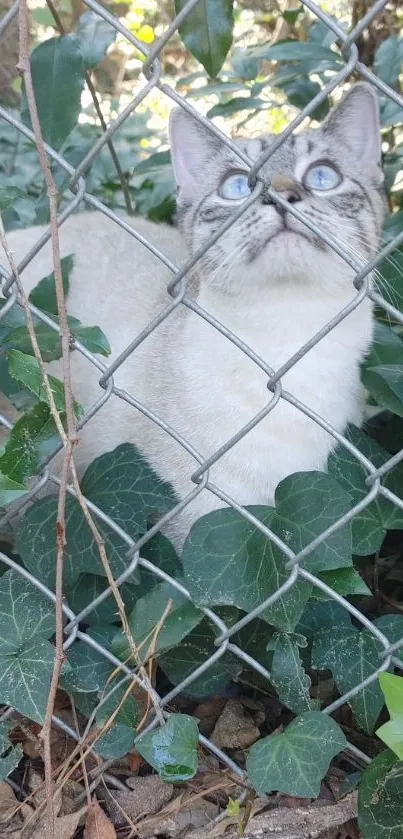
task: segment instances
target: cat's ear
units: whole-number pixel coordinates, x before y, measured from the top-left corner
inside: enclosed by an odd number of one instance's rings
[[[348,154],[360,163],[360,167],[367,168],[372,171],[378,168],[381,160],[381,147],[378,100],[371,86],[362,82],[354,85],[342,100],[340,104],[333,109],[322,126],[322,130],[336,140],[339,148],[345,148]]]
[[[207,176],[210,157],[217,153],[222,145],[219,139],[194,117],[179,106],[171,111],[169,123],[169,131],[172,163],[176,182],[178,189],[178,197],[182,200],[190,200],[194,194],[195,184]]]

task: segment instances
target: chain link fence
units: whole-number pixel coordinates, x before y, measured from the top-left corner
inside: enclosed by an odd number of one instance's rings
[[[330,714],[372,682],[392,664],[401,669],[403,665],[393,654],[403,646],[403,638],[394,644],[357,609],[318,578],[306,570],[304,562],[312,551],[369,505],[375,498],[383,496],[403,511],[403,500],[382,484],[385,477],[403,458],[403,449],[377,469],[348,439],[282,388],[282,377],[295,363],[368,298],[398,322],[403,324],[403,314],[370,286],[369,275],[403,240],[403,231],[391,241],[363,268],[346,250],[273,190],[268,194],[331,247],[355,270],[354,290],[350,304],[327,324],[278,370],[269,370],[266,359],[259,358],[187,294],[187,274],[196,261],[259,196],[257,189],[238,211],[186,265],[178,266],[172,264],[170,257],[142,238],[136,229],[136,217],[130,225],[86,190],[86,173],[99,152],[127,119],[155,88],[176,104],[190,113],[249,165],[252,178],[270,156],[324,100],[354,72],[403,109],[403,98],[360,62],[356,42],[359,37],[387,4],[387,0],[380,0],[369,7],[367,13],[352,31],[346,32],[312,0],[302,0],[303,5],[336,36],[343,62],[342,68],[297,116],[253,165],[241,155],[238,147],[226,137],[162,79],[160,55],[162,49],[199,0],[190,0],[152,47],[148,48],[95,0],[83,0],[87,6],[110,24],[144,56],[143,75],[133,99],[88,152],[77,168],[71,167],[61,155],[47,146],[48,155],[69,175],[72,198],[58,220],[62,224],[79,205],[87,205],[103,213],[146,247],[170,269],[173,277],[167,289],[167,306],[140,336],[108,367],[76,341],[76,351],[84,354],[100,373],[99,400],[80,421],[81,428],[114,393],[150,418],[192,453],[192,446],[167,425],[163,416],[156,416],[136,400],[136,395],[123,393],[115,388],[113,375],[146,337],[178,307],[187,307],[210,324],[211,330],[219,330],[256,364],[268,373],[267,387],[273,395],[266,412],[273,410],[279,398],[286,400],[324,429],[354,456],[367,472],[368,495],[299,553],[294,552],[246,509],[209,481],[209,468],[234,445],[235,440],[228,440],[222,449],[207,460],[200,460],[192,477],[195,490],[163,518],[159,524],[136,542],[107,515],[88,501],[90,511],[124,539],[128,550],[127,568],[115,582],[120,587],[140,567],[152,573],[157,581],[166,581],[189,599],[187,589],[142,556],[142,548],[152,535],[200,492],[212,492],[246,518],[282,550],[289,573],[287,580],[273,595],[234,625],[228,626],[212,609],[205,609],[205,614],[218,630],[215,653],[183,681],[163,696],[154,693],[153,701],[156,712],[148,730],[162,723],[174,698],[210,669],[227,651],[270,682],[270,673],[256,660],[234,643],[234,636],[300,580],[307,581],[339,604],[381,644],[383,650],[378,661],[373,661],[373,673],[327,707],[325,713]],[[126,665],[92,637],[91,630],[81,632],[80,625],[112,592],[107,588],[79,615],[64,605],[66,650],[78,639],[99,652],[121,673],[122,682],[133,681],[145,689],[149,689],[135,670]],[[17,302],[18,294],[8,267],[0,266],[7,303],[1,311],[1,318]],[[22,575],[54,602],[56,596],[45,585],[5,554],[1,554],[1,561]],[[245,773],[229,756],[205,737],[200,736],[200,742],[241,778]],[[34,143],[34,134],[4,108],[0,108],[0,117]],[[24,270],[50,237],[50,232],[41,237],[20,263],[19,272]],[[46,468],[29,493],[33,498],[49,480],[58,485],[59,479]],[[17,1],[0,23],[0,43],[19,10]],[[79,735],[55,715],[54,723],[77,740]],[[35,309],[35,315],[57,331],[58,325]],[[369,762],[369,758],[351,744],[349,748],[361,761]],[[249,432],[254,423],[238,432],[237,441]],[[93,714],[80,741],[84,741],[93,720]],[[0,420],[7,429],[10,425],[4,416]]]

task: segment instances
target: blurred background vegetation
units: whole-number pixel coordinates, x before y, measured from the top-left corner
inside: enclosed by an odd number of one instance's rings
[[[174,35],[160,54],[162,78],[226,130],[238,135],[281,130],[342,66],[339,52],[333,48],[337,38],[297,0],[237,0],[233,7],[234,23],[232,44],[222,65],[226,45],[220,42],[217,55],[204,56],[200,51],[201,36],[189,27]],[[33,71],[39,106],[45,116],[45,138],[75,167],[83,158],[103,130],[102,124],[117,118],[141,84],[142,54],[78,0],[33,0],[30,4]],[[112,138],[119,166],[107,146],[94,160],[87,178],[87,189],[112,208],[137,212],[156,220],[171,220],[174,210],[173,185],[166,134],[167,115],[171,102],[156,87]],[[4,121],[0,119],[0,203],[7,229],[47,221],[47,202],[34,146]],[[403,7],[400,0],[391,0],[358,39],[360,59],[395,89],[401,89]],[[104,0],[103,5],[146,45],[153,44],[176,14],[173,0]],[[380,96],[384,142],[385,168],[393,211],[403,207],[403,109]],[[18,28],[16,18],[0,37],[0,102],[28,123],[16,65],[18,58]],[[368,0],[326,0],[320,6],[346,30],[358,22],[373,3]],[[80,47],[86,71],[85,82],[78,91],[79,103],[66,100],[65,91],[77,84],[77,70],[71,52],[62,52],[67,41]],[[219,26],[219,8],[225,11],[225,2],[210,2],[210,27]],[[399,213],[390,224],[390,232],[395,233],[403,224]],[[66,174],[54,167],[60,189],[67,184]],[[326,101],[313,116],[319,120],[325,116],[330,104]],[[11,0],[0,0],[0,18],[11,7]],[[49,53],[56,37],[59,50],[52,54],[51,71]],[[184,5],[183,0],[176,0],[176,12]],[[53,72],[53,88],[46,83]],[[51,127],[46,131],[46,113]],[[228,9],[232,16],[232,3],[228,0]]]

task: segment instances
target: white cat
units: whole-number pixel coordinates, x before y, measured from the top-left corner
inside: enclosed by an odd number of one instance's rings
[[[114,373],[114,384],[156,414],[204,458],[210,458],[261,412],[274,396],[267,388],[268,373],[191,307],[193,301],[232,332],[275,371],[355,297],[354,271],[302,223],[270,201],[265,188],[270,179],[284,199],[333,236],[355,257],[365,261],[376,252],[384,214],[377,101],[369,85],[357,84],[318,130],[296,134],[284,143],[260,170],[263,192],[203,256],[190,274],[187,292],[190,308],[182,302],[135,350]],[[71,216],[60,229],[61,254],[76,254],[67,308],[85,324],[98,324],[108,335],[114,361],[143,329],[173,301],[165,288],[173,274],[141,244],[100,212]],[[129,222],[179,266],[237,211],[250,193],[247,167],[232,151],[181,109],[173,111],[170,127],[172,155],[178,190],[178,218],[180,231],[135,217]],[[272,504],[276,485],[289,473],[326,468],[327,457],[335,444],[334,438],[298,408],[284,398],[210,467],[208,483],[241,504]],[[281,378],[282,387],[341,432],[350,421],[359,425],[363,416],[359,366],[371,343],[372,317],[370,300],[365,300]],[[125,441],[135,443],[162,478],[170,482],[182,499],[196,487],[190,476],[200,467],[197,458],[134,406],[113,394],[82,430],[75,456],[81,471],[93,458]],[[72,362],[74,396],[88,409],[104,394],[98,384],[100,372],[86,359],[74,351]],[[195,519],[225,502],[206,486],[176,519],[174,537],[179,544]],[[28,290],[52,269],[50,249],[47,245],[22,274]],[[20,259],[43,230],[33,228],[8,234],[10,247]],[[238,143],[253,160],[272,142],[271,136]],[[51,363],[51,370],[61,371],[58,364]]]

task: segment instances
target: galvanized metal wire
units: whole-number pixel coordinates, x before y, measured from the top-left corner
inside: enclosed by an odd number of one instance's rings
[[[233,641],[234,635],[275,602],[299,580],[305,580],[341,606],[379,642],[382,652],[374,665],[373,673],[327,707],[324,712],[331,713],[376,679],[392,663],[403,670],[403,663],[392,655],[403,646],[403,638],[393,643],[356,608],[321,580],[306,570],[303,564],[312,551],[381,495],[403,510],[403,500],[381,483],[392,468],[403,459],[403,449],[377,469],[343,434],[282,387],[282,376],[368,297],[402,323],[403,314],[371,287],[368,276],[403,240],[403,231],[364,266],[351,256],[343,246],[272,189],[268,192],[274,202],[281,204],[343,258],[356,272],[350,303],[342,310],[277,370],[273,370],[268,363],[187,294],[187,273],[212,244],[259,196],[261,189],[258,178],[260,169],[270,156],[325,99],[353,73],[366,79],[393,102],[403,107],[403,98],[360,62],[356,41],[368,25],[386,7],[387,0],[377,0],[354,28],[348,33],[311,0],[301,0],[304,6],[337,36],[341,68],[254,163],[226,136],[163,80],[160,59],[161,50],[199,0],[190,0],[153,46],[147,47],[95,0],[84,0],[87,6],[107,22],[144,56],[143,72],[132,100],[74,169],[60,153],[47,146],[48,155],[70,176],[69,187],[73,196],[59,218],[61,225],[81,203],[96,208],[152,252],[173,274],[167,289],[167,305],[111,364],[101,361],[76,340],[73,348],[85,356],[99,372],[99,398],[79,422],[81,428],[99,411],[113,394],[147,416],[186,450],[195,461],[191,476],[195,488],[137,542],[106,513],[88,500],[90,512],[119,536],[127,546],[127,568],[115,581],[119,588],[140,567],[152,573],[156,581],[166,581],[189,600],[191,596],[184,586],[141,555],[143,547],[176,513],[183,509],[201,492],[209,491],[242,515],[282,551],[289,576],[274,593],[235,624],[229,626],[211,609],[204,609],[205,615],[218,632],[215,652],[165,696],[153,695],[161,713],[152,720],[147,730],[157,727],[170,702],[228,652],[269,681],[270,675],[267,669]],[[128,118],[155,88],[188,112],[223,142],[249,167],[250,181],[256,185],[251,196],[222,228],[183,266],[174,265],[170,257],[144,238],[136,228],[136,218],[131,223],[122,219],[86,189],[86,175],[95,158]],[[297,554],[248,510],[210,481],[209,469],[273,409],[280,398],[286,400],[324,429],[356,459],[366,472],[368,489],[366,496]],[[151,411],[134,396],[115,385],[113,376],[146,338],[179,307],[186,307],[233,343],[267,375],[268,400],[265,408],[209,458],[205,458],[164,419]],[[80,625],[112,592],[107,588],[77,615],[65,604],[65,650],[78,640],[104,656],[122,675],[119,683],[129,680],[146,690],[146,685],[133,668],[123,663],[91,635],[91,629],[82,632]],[[31,573],[4,554],[0,554],[1,561],[28,580],[52,602],[55,594]],[[8,299],[0,314],[0,320],[18,300],[13,278],[8,267],[0,265],[0,275],[3,279],[3,293]],[[41,473],[21,504],[26,505],[49,480],[58,486],[59,480],[44,463]],[[205,737],[200,736],[200,742],[238,775],[245,773],[228,755]],[[0,118],[16,129],[34,143],[33,133],[7,110],[0,107]],[[18,266],[19,273],[23,272],[51,236],[47,231],[27,253]],[[16,15],[18,6],[16,1],[0,22],[0,38],[5,38],[8,26]],[[92,720],[83,734],[76,732],[55,715],[54,723],[79,742],[83,742]],[[60,327],[49,317],[31,305],[32,314],[57,332]],[[370,759],[351,744],[350,752],[364,761]],[[11,424],[0,415],[0,423],[8,429]],[[102,702],[116,690],[116,682]]]

